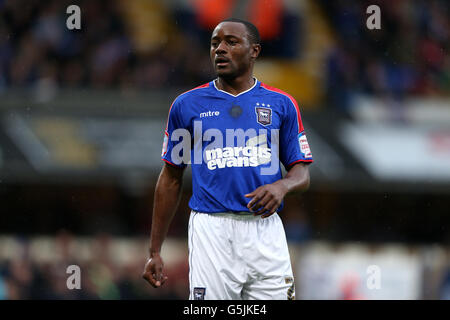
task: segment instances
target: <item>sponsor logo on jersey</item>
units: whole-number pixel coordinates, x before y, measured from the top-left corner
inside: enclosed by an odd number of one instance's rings
[[[218,146],[214,148],[205,149],[204,158],[208,168],[210,170],[222,169],[226,167],[254,167],[271,162],[272,150],[268,146],[267,133],[263,133],[259,135],[249,138],[246,142],[244,147],[233,146],[222,147]],[[238,131],[237,136],[244,135],[245,137],[245,132]]]
[[[208,110],[210,111],[200,113],[200,118],[209,117],[219,116],[220,114],[220,112],[218,111],[212,111]]]
[[[209,170],[221,169],[227,167],[256,167],[271,161],[271,149],[266,147],[245,146],[247,147],[232,147],[218,148],[207,150],[205,150],[205,158],[207,166]]]
[[[225,138],[221,130],[210,128],[203,133],[202,126],[202,121],[194,121],[193,138],[190,131],[182,128],[175,129],[170,136],[170,141],[175,142],[171,148],[170,155],[168,161],[176,165],[185,164],[206,164],[208,170],[213,170],[234,167],[257,167],[263,164],[270,164],[267,166],[261,166],[261,175],[270,175],[277,174],[279,167],[279,129],[270,129],[270,141],[268,138],[268,129],[259,128],[259,136],[254,128],[250,128],[244,131],[242,128],[234,129],[226,129]],[[209,142],[206,148],[203,148],[203,142]]]
[[[202,287],[195,287],[193,292],[193,296],[194,300],[204,300],[205,292],[206,292],[206,288]]]
[[[303,132],[298,135],[298,139],[300,148],[300,150],[305,158],[311,158],[312,156],[312,154],[307,140],[306,136]]]
[[[270,108],[262,107],[257,106],[256,108],[255,106],[255,110],[257,117],[257,122],[262,125],[270,125],[272,122],[272,111]]]

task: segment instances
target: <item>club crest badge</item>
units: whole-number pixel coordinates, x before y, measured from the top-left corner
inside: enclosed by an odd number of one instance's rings
[[[255,107],[255,109],[257,117],[257,122],[262,125],[266,126],[271,124],[272,122],[272,111],[270,108],[262,107]]]
[[[193,292],[194,300],[204,300],[204,299],[206,288],[199,287],[195,287]]]

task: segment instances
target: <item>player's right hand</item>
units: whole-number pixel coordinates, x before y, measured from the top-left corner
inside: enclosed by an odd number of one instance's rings
[[[163,274],[163,268],[164,264],[162,258],[158,255],[153,255],[151,259],[150,257],[145,265],[143,275],[141,276],[155,288],[157,288],[163,285],[168,278],[168,277]]]

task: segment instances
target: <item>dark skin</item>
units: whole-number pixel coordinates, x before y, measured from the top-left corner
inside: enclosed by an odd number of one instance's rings
[[[220,89],[235,95],[252,87],[254,83],[253,72],[253,67],[256,59],[261,51],[261,47],[259,44],[251,43],[249,39],[247,29],[243,24],[234,22],[222,22],[214,30],[211,38],[210,57],[218,77],[215,85]]]
[[[222,22],[215,29],[212,34],[210,51],[211,59],[218,77],[215,85],[220,89],[236,95],[252,87],[254,83],[253,72],[254,63],[261,50],[260,44],[251,43],[246,27],[242,23],[232,22]],[[158,179],[155,192],[149,255],[149,259],[145,265],[142,277],[150,283],[153,287],[157,288],[163,285],[168,278],[163,272],[164,262],[160,255],[161,248],[169,227],[179,203],[184,169],[165,164]],[[271,184],[261,186],[250,193],[243,195],[250,200],[247,206],[254,215],[261,215],[262,218],[266,218],[276,212],[286,194],[293,192],[303,192],[308,189],[310,181],[308,165],[300,162],[290,167],[285,177]]]
[[[160,287],[168,279],[163,273],[163,268],[164,264],[160,254],[162,244],[167,234],[168,229],[177,208],[181,196],[182,180],[184,169],[165,164],[163,167],[157,182],[155,192],[150,243],[149,258],[145,266],[142,277],[150,283],[155,288]]]

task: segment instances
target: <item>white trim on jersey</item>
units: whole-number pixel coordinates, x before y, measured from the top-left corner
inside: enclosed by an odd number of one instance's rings
[[[213,81],[213,86],[214,84],[215,89],[219,91],[227,94],[233,97],[238,97],[238,96],[248,92],[252,90],[257,85],[258,81],[254,76],[253,78],[255,81],[254,85],[250,88],[236,95],[234,95],[230,93],[223,90],[217,88],[216,83],[216,82],[218,79],[218,78]]]

